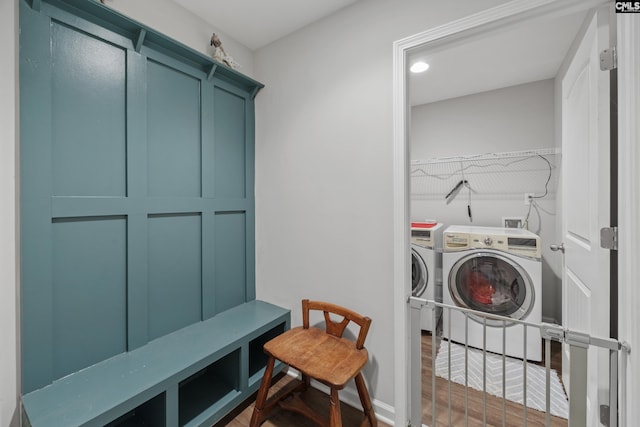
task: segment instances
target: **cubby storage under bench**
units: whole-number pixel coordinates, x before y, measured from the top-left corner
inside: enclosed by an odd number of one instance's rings
[[[152,341],[142,347],[113,357],[60,379],[47,386],[24,395],[23,408],[32,427],[78,426],[208,426],[212,425],[258,389],[266,361],[262,346],[266,341],[290,328],[290,311],[262,301],[254,300],[223,312],[207,320],[194,324]],[[285,366],[279,365],[277,373]]]

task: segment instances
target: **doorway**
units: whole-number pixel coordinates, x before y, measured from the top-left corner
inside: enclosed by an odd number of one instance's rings
[[[408,102],[412,88],[405,74],[408,59],[415,50],[427,47],[433,51],[441,50],[445,47],[461,43],[464,38],[472,36],[476,39],[479,34],[489,34],[505,30],[511,26],[525,22],[539,24],[542,19],[550,19],[578,12],[586,13],[587,8],[603,2],[592,2],[577,6],[575,2],[555,2],[539,7],[532,3],[518,2],[516,6],[496,8],[430,31],[396,42],[394,87],[395,93],[395,155],[396,159],[395,184],[396,195],[395,214],[397,231],[395,264],[396,268],[396,280],[408,284],[408,252],[408,233],[405,226],[411,217],[409,207],[410,189],[409,176],[410,164],[409,147],[411,143],[409,136],[410,122],[410,106]],[[409,313],[406,307],[406,296],[409,292],[397,285],[396,306],[398,308],[396,318],[397,340],[401,340],[408,336]],[[407,379],[411,377],[411,365],[405,370],[403,362],[407,357],[399,358],[396,378],[400,378],[396,384],[396,392],[399,402],[411,400],[410,390]],[[411,413],[413,408],[409,403],[404,412],[397,406],[398,416],[395,421],[403,420],[402,415]],[[408,354],[410,343],[398,343],[397,347],[405,350],[404,357]]]

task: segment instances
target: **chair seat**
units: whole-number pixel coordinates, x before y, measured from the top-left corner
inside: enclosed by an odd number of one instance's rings
[[[355,377],[368,361],[368,353],[365,348],[358,350],[354,342],[329,335],[319,328],[308,328],[296,327],[272,339],[264,345],[264,351],[269,355],[296,369],[302,373],[321,382],[326,385],[338,389],[342,389],[348,381]]]

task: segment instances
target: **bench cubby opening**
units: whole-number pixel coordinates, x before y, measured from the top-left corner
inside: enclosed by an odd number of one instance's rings
[[[215,412],[213,408],[222,405],[237,395],[240,391],[240,348],[232,352],[185,379],[179,385],[179,423],[181,427],[208,411]]]
[[[249,342],[249,373],[250,383],[260,380],[262,376],[268,359],[263,350],[264,344],[270,340],[283,333],[287,328],[284,322],[277,325]]]
[[[162,426],[166,425],[166,397],[165,393],[162,393],[144,403],[113,421],[107,424],[106,427],[149,427]]]

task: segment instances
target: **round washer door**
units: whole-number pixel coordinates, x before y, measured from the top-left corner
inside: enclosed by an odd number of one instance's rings
[[[427,288],[428,282],[428,276],[429,272],[423,259],[420,255],[416,250],[412,248],[411,253],[412,287],[412,296],[418,297],[422,296]]]
[[[519,320],[524,320],[530,312],[533,307],[535,299],[535,290],[529,274],[518,264],[512,260],[502,255],[488,252],[474,252],[458,260],[453,266],[449,275],[449,290],[453,300],[457,306],[472,309],[486,313],[508,317]],[[501,326],[503,321],[487,319],[487,325]],[[484,322],[483,318],[478,316],[470,315],[475,321]]]

